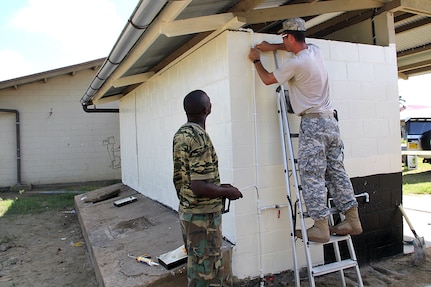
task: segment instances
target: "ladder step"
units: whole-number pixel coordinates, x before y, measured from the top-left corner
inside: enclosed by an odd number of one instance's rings
[[[357,261],[355,261],[351,259],[347,259],[345,260],[344,260],[327,264],[318,266],[312,268],[312,273],[314,277],[315,277],[319,276],[338,271],[350,268],[357,266]]]
[[[322,243],[318,243],[313,241],[309,241],[309,245],[324,245],[339,242],[345,241],[350,239],[351,238],[350,235],[340,236],[342,235],[330,235],[330,238],[328,242]]]

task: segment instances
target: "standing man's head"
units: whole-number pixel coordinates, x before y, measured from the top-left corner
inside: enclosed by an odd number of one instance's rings
[[[184,99],[183,104],[188,120],[192,122],[198,122],[205,121],[206,117],[211,113],[211,104],[210,99],[204,91],[200,90],[195,90],[186,95]]]
[[[291,46],[295,45],[295,42],[299,44],[305,44],[305,32],[306,34],[305,21],[301,18],[292,18],[285,20],[282,25],[282,30],[281,28],[278,32],[281,36],[283,40],[283,42],[286,47],[288,51],[294,50],[294,47]]]

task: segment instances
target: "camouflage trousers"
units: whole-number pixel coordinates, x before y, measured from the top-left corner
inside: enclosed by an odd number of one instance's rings
[[[223,274],[222,253],[221,249],[222,245],[222,229],[221,231],[222,216],[221,212],[205,214],[193,214],[180,212],[179,215],[182,233],[188,257],[187,264],[188,287],[210,287],[222,286]]]
[[[327,191],[329,191],[335,205],[340,211],[345,212],[350,208],[358,206],[350,179],[345,170],[343,162],[344,157],[343,152],[344,147],[340,135],[338,123],[334,117],[330,116],[314,118],[309,118],[304,116],[301,120],[299,136],[299,141],[298,164],[302,188],[302,193],[306,206],[308,214],[315,220],[326,218],[329,214],[327,206]]]

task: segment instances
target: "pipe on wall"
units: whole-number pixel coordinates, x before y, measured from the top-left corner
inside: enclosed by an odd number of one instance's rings
[[[88,113],[119,113],[119,109],[116,109],[112,108],[112,109],[107,108],[101,109],[97,109],[95,106],[93,109],[89,109],[88,106],[89,105],[82,105],[84,111]]]
[[[13,113],[15,113],[16,119],[16,140],[17,160],[17,185],[20,185],[21,183],[21,167],[20,142],[20,125],[19,112],[18,110],[10,109],[0,109],[0,112]]]

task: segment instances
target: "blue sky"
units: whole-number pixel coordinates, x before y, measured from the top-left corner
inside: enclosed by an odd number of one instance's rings
[[[50,70],[89,61],[108,56],[111,50],[139,1],[140,0],[0,0],[0,81]],[[399,94],[410,104],[418,104],[431,105],[431,92],[429,87],[431,82],[431,73],[423,76],[412,77],[408,80],[399,80]]]
[[[139,1],[138,0],[0,0],[0,81],[85,62],[108,56],[111,50]]]

